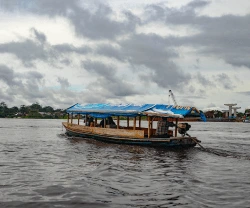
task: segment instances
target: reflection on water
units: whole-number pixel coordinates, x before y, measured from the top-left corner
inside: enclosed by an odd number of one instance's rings
[[[190,134],[199,138],[207,152],[198,147],[187,149],[173,149],[167,150],[163,149],[113,144],[109,144],[89,139],[67,138],[62,130],[61,120],[33,120],[11,119],[0,119],[0,190],[0,207],[141,207],[249,207],[250,181],[249,183],[250,165],[249,161],[250,155],[250,135],[249,124],[237,123],[192,123]]]

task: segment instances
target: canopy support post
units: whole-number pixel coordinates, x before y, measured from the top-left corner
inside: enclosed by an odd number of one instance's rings
[[[106,118],[104,118],[104,128],[106,128]]]
[[[177,133],[178,125],[178,118],[176,118],[176,122],[175,131],[175,137],[177,137]]]
[[[96,127],[97,123],[97,118],[95,118],[94,123],[94,127]]]
[[[151,118],[152,117],[148,116],[148,138],[150,138],[151,134],[150,136],[151,132]]]
[[[127,117],[127,127],[129,127],[129,117]]]
[[[79,126],[80,115],[79,113],[78,116],[78,124]]]
[[[156,117],[152,117],[151,122],[151,129],[153,129],[153,122],[155,118]]]
[[[133,126],[133,130],[136,130],[136,117],[134,117],[134,121],[133,119],[134,123]]]
[[[73,113],[71,113],[71,125],[73,122]]]
[[[120,118],[121,117],[117,116],[117,129],[119,129],[120,123]]]
[[[85,116],[85,126],[87,126],[87,113]]]

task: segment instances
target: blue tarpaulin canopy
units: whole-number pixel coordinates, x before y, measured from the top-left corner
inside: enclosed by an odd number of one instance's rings
[[[188,106],[177,106],[161,104],[144,104],[140,105],[130,104],[120,104],[116,105],[104,103],[86,104],[84,105],[78,103],[66,109],[67,113],[80,114],[87,114],[93,117],[100,118],[105,118],[109,116],[127,116],[132,117],[146,115],[151,116],[172,117],[181,118],[195,115],[200,116],[203,121],[206,121],[205,115],[200,111],[194,107]]]

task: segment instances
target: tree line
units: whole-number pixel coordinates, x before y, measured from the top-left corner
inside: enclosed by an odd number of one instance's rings
[[[14,106],[9,108],[7,104],[5,102],[1,102],[0,105],[0,118],[12,118],[16,117],[27,118],[66,118],[66,111],[62,109],[54,109],[53,107],[49,106],[42,106],[38,103],[37,102],[30,105],[21,105],[20,107]]]

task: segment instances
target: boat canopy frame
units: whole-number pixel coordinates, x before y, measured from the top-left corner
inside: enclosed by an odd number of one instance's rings
[[[73,105],[66,109],[67,114],[79,114],[88,115],[94,118],[106,118],[110,116],[115,116],[136,117],[138,116],[157,117],[183,118],[188,117],[193,115],[197,115],[204,121],[206,121],[206,118],[203,112],[198,110],[196,107],[188,106],[181,106],[161,104],[145,104],[141,105],[129,104],[121,104],[117,105],[104,103],[86,104],[81,104],[77,103]]]

